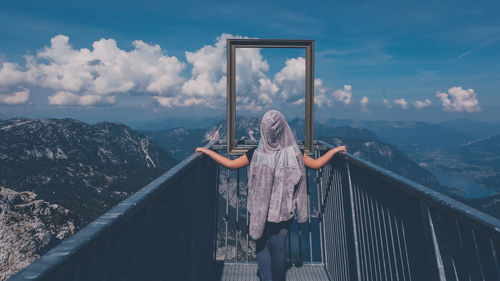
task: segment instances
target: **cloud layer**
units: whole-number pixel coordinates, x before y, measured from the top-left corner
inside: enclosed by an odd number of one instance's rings
[[[360,102],[361,107],[361,111],[364,112],[369,112],[367,105],[368,105],[369,99],[369,98],[365,96],[365,97],[362,98]]]
[[[115,98],[108,95],[113,94],[127,93],[133,91],[162,94],[172,93],[179,88],[184,79],[180,75],[181,71],[186,67],[185,63],[181,62],[175,57],[170,57],[163,52],[159,45],[151,45],[139,40],[133,41],[134,48],[129,52],[119,49],[114,39],[101,39],[92,44],[92,50],[85,48],[78,50],[72,47],[67,36],[57,35],[51,39],[50,46],[46,47],[33,56],[26,56],[26,65],[23,70],[19,65],[6,62],[2,63],[0,70],[0,85],[7,86],[23,83],[48,89],[55,90],[54,94],[48,98],[50,104],[65,105],[96,105],[101,103],[112,104]]]
[[[224,33],[217,37],[213,45],[206,45],[196,51],[185,51],[185,61],[169,55],[158,44],[151,44],[138,40],[132,42],[133,48],[127,51],[118,47],[115,39],[103,39],[93,42],[92,48],[75,49],[70,43],[69,36],[57,35],[50,40],[50,44],[34,54],[25,56],[26,62],[25,66],[5,61],[0,61],[0,103],[13,105],[27,103],[30,97],[31,87],[38,87],[52,91],[47,99],[48,104],[56,106],[107,106],[116,104],[122,94],[144,95],[153,100],[157,105],[168,108],[179,107],[202,106],[215,109],[224,109],[226,102],[226,42],[228,38],[249,38]],[[283,105],[294,106],[303,106],[305,99],[305,59],[301,57],[289,58],[278,72],[273,76],[269,73],[270,67],[258,48],[237,48],[236,69],[237,109],[256,111]],[[481,110],[475,91],[471,89],[466,90],[457,86],[449,89],[447,93],[437,92],[436,96],[441,102],[444,111],[453,112],[473,112]],[[321,78],[315,78],[314,83],[314,102],[317,107],[350,106],[353,102],[353,87],[349,84],[345,84],[342,89],[332,89],[326,86]],[[389,109],[395,104],[403,109],[408,109],[408,102],[404,97],[391,101],[384,98],[382,104]],[[428,99],[413,102],[414,109],[422,109],[428,107],[433,103]],[[368,112],[368,97],[364,96],[359,102],[361,111]],[[192,71],[188,77],[184,77],[182,72],[188,68]]]
[[[423,100],[425,101],[421,101],[417,100],[414,104],[414,107],[418,109],[420,109],[428,107],[431,105],[431,101],[428,99]]]
[[[149,44],[140,40],[133,41],[133,50],[127,51],[119,48],[115,39],[101,39],[93,43],[91,49],[86,48],[76,49],[70,43],[69,36],[57,35],[50,40],[50,44],[35,54],[25,56],[26,62],[24,67],[14,63],[0,61],[0,89],[13,89],[21,87],[38,87],[54,91],[48,98],[48,104],[60,106],[94,106],[115,104],[120,94],[145,94],[164,107],[184,107],[198,105],[214,108],[224,108],[226,100],[226,39],[231,38],[249,38],[228,34],[221,34],[213,45],[208,45],[192,52],[185,51],[185,63],[174,56],[170,56],[156,44]],[[289,58],[281,70],[272,77],[268,75],[270,67],[258,48],[237,49],[236,66],[237,107],[249,110],[259,110],[274,105],[286,103],[299,106],[304,103],[305,71],[305,61],[303,57]],[[326,106],[332,107],[334,101],[338,101],[346,105],[350,103],[352,95],[350,85],[346,85],[343,90],[334,91],[324,86],[320,77],[314,80],[315,92],[315,102],[318,107]],[[8,104],[23,103],[29,99],[29,90],[10,95],[6,94],[0,96],[0,102]],[[191,77],[183,77],[182,72],[191,65]]]
[[[403,109],[407,109],[408,107],[408,101],[407,103],[406,99],[402,98],[400,99],[395,99],[394,102],[395,104],[400,106]]]
[[[352,101],[352,86],[350,85],[344,85],[344,89],[343,90],[339,89],[335,91],[334,90],[333,96],[336,100],[345,104],[346,105],[350,104]]]
[[[59,91],[53,95],[48,97],[49,104],[54,105],[77,105],[81,106],[98,105],[108,105],[116,103],[116,95],[109,96],[101,95],[95,95],[87,94],[80,96],[68,91]]]
[[[0,95],[0,103],[13,105],[16,104],[22,104],[27,102],[29,98],[30,94],[30,90],[28,89],[23,89],[23,90],[16,92],[12,94],[4,94]]]
[[[463,87],[456,86],[449,89],[447,93],[437,92],[436,96],[440,99],[444,111],[453,112],[472,112],[481,111],[477,97],[476,92],[472,89],[466,90],[461,88]]]
[[[388,108],[389,109],[393,108],[392,107],[392,105],[388,99],[384,99],[382,103],[384,107]]]

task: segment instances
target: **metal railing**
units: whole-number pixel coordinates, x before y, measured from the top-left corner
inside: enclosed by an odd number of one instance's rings
[[[215,204],[216,164],[208,157],[201,155],[192,155],[149,184],[144,187],[122,202],[46,253],[27,267],[9,279],[13,281],[22,280],[132,280],[170,280],[174,281],[183,280],[206,280],[207,276],[212,276],[213,270]]]
[[[289,259],[298,267],[302,262],[323,264],[331,280],[407,280],[411,281],[430,280],[500,280],[500,221],[448,197],[349,154],[338,154],[320,170],[308,170],[309,220],[302,224],[293,223],[289,238]],[[52,249],[9,280],[205,280],[217,275],[216,261],[235,262],[253,262],[255,257],[253,242],[248,236],[249,217],[246,208],[246,169],[229,171],[203,155],[196,154],[191,156]],[[318,157],[333,147],[319,140],[315,145],[315,156]],[[223,142],[210,147],[221,152],[226,148]]]
[[[240,169],[232,170],[219,166],[217,174],[219,181],[216,188],[219,195],[217,211],[217,233],[216,238],[217,250],[214,259],[226,262],[250,263],[255,262],[255,241],[249,237],[249,214],[246,208],[248,166]],[[316,174],[314,170],[308,170],[308,221],[299,225],[295,220],[292,224],[288,239],[288,258],[290,262],[299,265],[303,263],[322,263],[323,260],[320,241],[321,227],[319,220],[319,204],[320,200]],[[235,158],[240,156],[227,156],[225,142],[213,144],[212,149],[228,158]],[[254,141],[246,141],[239,144],[249,147],[256,147],[258,143]]]
[[[325,266],[331,280],[493,280],[500,280],[500,221],[494,218],[435,191],[367,162],[348,154],[344,156],[338,155],[319,171],[322,199],[320,215],[323,223]],[[318,142],[328,148],[333,148],[324,142]]]
[[[288,240],[289,259],[297,265],[303,263],[323,263],[331,280],[500,280],[499,260],[500,238],[500,221],[438,192],[349,154],[342,154],[334,157],[329,163],[319,170],[308,170],[308,185],[309,221],[299,225],[295,222]],[[246,190],[246,169],[232,171],[220,167],[218,191],[220,205],[218,209],[218,259],[227,262],[253,262],[255,249],[248,237],[248,213],[245,208]],[[319,157],[333,146],[318,140],[315,144],[315,157]],[[225,151],[224,143],[212,147],[221,153]],[[246,141],[247,146],[257,144]],[[318,215],[313,214],[317,209]]]

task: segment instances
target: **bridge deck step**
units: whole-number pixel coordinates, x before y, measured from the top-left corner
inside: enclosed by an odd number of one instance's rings
[[[260,281],[256,273],[258,268],[256,263],[224,263],[222,266],[222,272],[220,275],[220,279],[216,278],[216,281]],[[287,270],[286,277],[286,281],[328,281],[329,279],[322,264],[305,264],[300,267],[293,266]]]

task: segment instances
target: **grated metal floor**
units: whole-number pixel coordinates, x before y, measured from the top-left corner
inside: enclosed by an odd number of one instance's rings
[[[224,263],[222,268],[222,272],[219,281],[260,281],[257,275],[257,263]],[[293,267],[289,268],[286,274],[286,281],[328,281],[329,279],[326,273],[323,265],[319,264],[305,264],[300,267],[291,266]]]

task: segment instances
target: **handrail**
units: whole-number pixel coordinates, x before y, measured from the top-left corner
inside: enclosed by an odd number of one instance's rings
[[[328,164],[320,171],[323,197],[321,213],[325,228],[331,233],[325,236],[325,268],[332,280],[431,280],[435,281],[472,279],[470,280],[500,280],[500,220],[429,188],[347,153],[336,154]],[[318,143],[329,149],[334,147],[319,140]]]
[[[434,206],[443,208],[448,211],[452,210],[457,214],[462,215],[478,222],[489,228],[496,233],[500,235],[500,220],[490,215],[485,213],[437,191],[406,178],[386,169],[365,160],[359,158],[349,153],[343,153],[348,163],[352,164],[364,169],[385,181],[394,183],[395,187],[399,188],[412,194],[426,201]],[[323,141],[316,141],[319,143],[329,148],[335,147]],[[339,157],[340,155],[335,156]]]
[[[317,205],[319,213],[313,224],[309,220],[303,231],[309,231],[309,235],[301,235],[301,226],[297,223],[299,260],[303,253],[313,264],[319,258],[331,280],[443,280],[457,276],[460,281],[467,276],[475,276],[474,280],[500,280],[500,220],[447,196],[348,153],[340,153],[309,179],[317,188],[308,188],[309,205]],[[8,280],[202,280],[214,273],[214,261],[217,257],[217,230],[225,229],[225,254],[230,249],[227,241],[229,224],[234,229],[236,261],[248,259],[248,214],[239,222],[241,207],[237,198],[234,209],[229,210],[228,199],[221,208],[221,221],[217,220],[219,193],[219,182],[227,184],[223,190],[229,196],[230,175],[219,178],[220,167],[211,159],[200,153],[195,153],[126,199],[36,260]],[[315,152],[318,156],[334,146],[322,141],[315,141]],[[240,173],[238,169],[235,183],[235,196],[239,199]],[[226,144],[222,142],[210,142],[206,147],[221,149]],[[321,246],[321,253],[313,258],[313,241]],[[243,145],[254,146],[258,142],[248,141]],[[301,243],[301,237],[309,238],[309,243]],[[247,251],[239,260],[239,250]],[[218,229],[218,224],[225,226]],[[241,179],[245,176],[243,169]]]
[[[203,153],[195,153],[190,156],[130,196],[67,239],[63,241],[36,260],[28,266],[11,277],[10,281],[25,280],[54,280],[54,276],[67,276],[63,280],[82,280],[76,274],[84,272],[90,276],[97,276],[101,278],[107,274],[108,278],[115,273],[108,267],[109,273],[101,272],[102,276],[89,274],[90,268],[84,269],[85,263],[100,267],[110,261],[103,260],[103,251],[107,251],[109,247],[118,247],[116,240],[122,239],[128,247],[132,247],[134,242],[145,243],[145,248],[153,246],[147,241],[133,241],[141,238],[150,239],[156,229],[161,222],[154,222],[153,216],[168,216],[168,214],[155,214],[154,208],[166,208],[169,202],[159,203],[159,197],[174,191],[187,192],[193,188],[199,188],[203,190],[200,196],[214,193],[214,189],[200,188],[210,183],[210,181],[194,178],[201,177],[204,172],[208,179],[212,177],[215,184],[214,165]],[[134,229],[138,234],[127,228],[127,222],[139,220],[145,226],[152,229]],[[194,184],[186,187],[186,191],[182,191],[183,186],[177,183],[188,180]],[[214,216],[214,210],[204,210],[207,217]],[[213,234],[213,223],[209,223],[209,227],[205,232]],[[127,268],[127,262],[137,262],[132,259],[123,262],[122,267]],[[120,280],[119,274],[108,280]],[[148,280],[147,275],[155,276],[151,273],[147,273],[142,280]],[[192,169],[196,166],[199,166],[204,165],[203,169]],[[66,265],[71,268],[65,270],[60,269]],[[96,264],[93,259],[99,260],[102,264]],[[82,265],[75,264],[75,260],[79,260]],[[210,256],[214,252],[210,248]],[[195,218],[193,223],[197,223]],[[96,244],[101,244],[97,248]],[[211,258],[206,262],[211,262]],[[56,271],[66,271],[61,273]]]
[[[218,226],[219,233],[217,242],[219,252],[216,258],[227,263],[238,262],[255,263],[255,241],[249,238],[249,214],[246,208],[246,196],[243,194],[247,192],[247,177],[246,168],[232,170],[219,166],[218,172],[219,184],[217,188],[219,192],[219,185],[223,187],[218,194],[222,204],[217,210]],[[305,263],[310,264],[323,264],[323,258],[321,255],[321,251],[317,251],[318,247],[322,247],[320,240],[321,224],[318,220],[317,213],[311,213],[314,210],[318,211],[320,198],[317,182],[318,178],[314,170],[307,169],[309,176],[305,177],[309,185],[307,198],[308,220],[300,225],[294,220],[291,226],[288,237],[288,258],[289,262],[300,266]],[[226,141],[218,141],[210,148],[220,153],[224,154],[226,150]],[[238,143],[238,147],[242,147],[249,148],[257,146],[258,141],[245,140]]]

